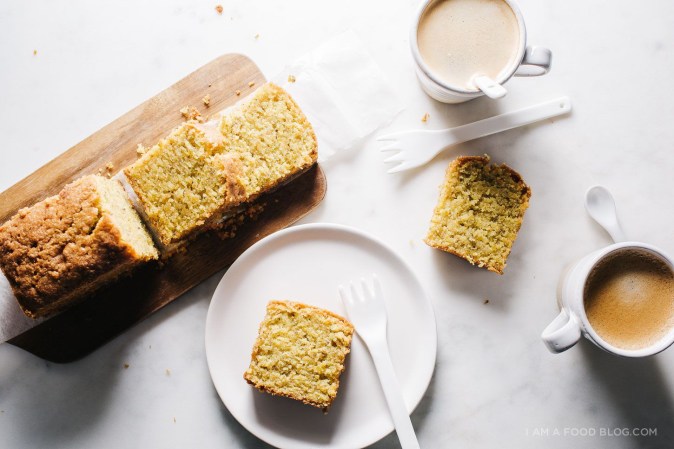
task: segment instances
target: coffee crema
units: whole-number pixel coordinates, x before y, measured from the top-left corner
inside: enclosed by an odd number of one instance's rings
[[[608,255],[595,266],[589,275],[584,288],[584,304],[588,321],[600,337],[610,344],[618,348],[633,350],[647,347],[656,343],[668,334],[674,324],[674,274],[666,262],[646,250],[624,249]]]
[[[430,5],[420,19],[417,32],[417,42],[420,55],[430,70],[435,74],[439,81],[463,90],[474,91],[478,89],[471,80],[478,75],[486,75],[496,81],[503,70],[513,65],[520,45],[519,23],[514,12],[504,0],[438,0]]]

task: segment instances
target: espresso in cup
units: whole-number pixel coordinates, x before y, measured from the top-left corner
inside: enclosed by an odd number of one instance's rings
[[[597,334],[609,344],[622,349],[641,349],[655,344],[669,334],[674,324],[674,274],[668,264],[663,259],[644,249],[630,248],[616,251],[607,255],[596,264],[588,276],[584,289],[584,307],[588,321]]]
[[[485,75],[494,80],[501,80],[503,73],[518,63],[517,59],[521,46],[521,38],[520,27],[517,16],[508,3],[502,0],[438,0],[429,5],[420,18],[417,31],[417,40],[419,52],[423,60],[439,81],[465,91],[477,91],[477,87],[472,81],[475,76]]]

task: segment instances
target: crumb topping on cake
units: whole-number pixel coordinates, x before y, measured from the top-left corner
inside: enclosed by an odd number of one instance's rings
[[[148,234],[117,181],[91,175],[70,183],[57,195],[23,209],[0,227],[0,265],[25,313],[33,317],[45,316],[52,312],[84,286],[96,283],[99,278],[124,266],[157,258],[157,252]]]

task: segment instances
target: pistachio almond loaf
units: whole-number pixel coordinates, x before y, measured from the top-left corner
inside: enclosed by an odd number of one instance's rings
[[[19,303],[25,314],[33,318],[44,317],[55,313],[143,263],[158,258],[158,253],[151,238],[118,181],[90,174],[65,186],[59,194],[48,198],[30,207],[19,210],[17,214],[0,226],[0,267],[7,278]]]

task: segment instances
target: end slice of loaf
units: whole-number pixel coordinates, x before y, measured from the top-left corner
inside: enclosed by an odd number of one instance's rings
[[[483,157],[460,157],[450,163],[425,241],[428,245],[461,257],[473,264],[503,275],[506,261],[519,230],[531,195],[531,189],[517,172],[505,165],[490,165],[488,156]]]
[[[259,390],[275,395],[291,398],[327,411],[338,393],[340,375],[344,369],[345,358],[349,351],[354,328],[348,320],[327,310],[292,301],[270,301],[267,306],[266,315],[259,328],[259,333],[253,348],[250,365],[244,374],[244,379]]]
[[[76,302],[106,283],[129,271],[139,264],[158,258],[158,254],[148,233],[118,181],[92,175],[79,179],[65,186],[61,192],[19,212],[0,227],[0,267],[7,278],[19,303],[25,314],[33,318],[48,316]]]
[[[147,152],[135,163],[123,171],[136,196],[153,232],[165,248],[175,247],[190,237],[217,224],[225,217],[262,194],[270,191],[310,168],[317,161],[317,141],[313,129],[300,109],[287,92],[274,84],[268,83],[232,107],[221,112],[211,121],[203,123],[193,120],[184,123]]]

